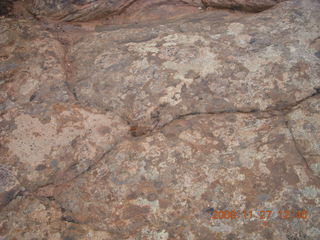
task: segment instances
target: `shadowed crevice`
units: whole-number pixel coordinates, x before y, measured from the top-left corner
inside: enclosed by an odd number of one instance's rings
[[[12,15],[13,5],[13,3],[17,0],[1,0],[0,3],[0,16],[10,16]]]

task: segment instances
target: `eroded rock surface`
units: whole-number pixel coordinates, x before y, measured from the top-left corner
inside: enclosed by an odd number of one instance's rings
[[[204,7],[203,3],[199,0],[151,0],[153,1],[145,0],[119,0],[115,1],[109,0],[77,0],[73,1],[55,0],[33,0],[29,7],[30,11],[35,15],[41,17],[48,17],[52,19],[57,19],[65,21],[80,21],[93,20],[101,18],[107,18],[121,15],[125,17],[128,15],[134,14],[137,20],[137,15],[149,15],[148,17],[152,19],[152,15],[160,17],[163,14],[168,15],[167,11],[172,7],[176,10],[183,6]],[[177,10],[176,12],[173,14],[177,14]]]
[[[19,186],[20,185],[14,174],[9,171],[9,170],[2,166],[0,168],[0,184],[1,182],[0,189],[0,209],[1,209],[13,199],[20,189]]]
[[[66,21],[82,21],[93,20],[101,18],[109,18],[115,16],[119,16],[126,18],[130,15],[134,15],[134,19],[138,19],[144,15],[148,16],[146,19],[160,18],[167,17],[174,11],[175,16],[181,10],[187,11],[193,8],[189,7],[202,8],[206,8],[210,7],[224,9],[229,9],[253,12],[257,12],[265,10],[272,7],[283,0],[202,0],[121,0],[114,1],[110,0],[75,0],[71,1],[59,0],[31,0],[29,6],[29,10],[35,15],[39,17],[48,17],[52,19],[56,19]]]
[[[263,231],[276,239],[285,239],[286,235],[305,233],[307,228],[316,228],[320,223],[316,217],[319,213],[317,196],[304,195],[310,188],[318,189],[317,180],[308,173],[294,145],[290,132],[286,127],[282,117],[250,114],[222,114],[220,115],[206,115],[186,117],[167,126],[160,132],[136,141],[125,141],[109,154],[91,171],[75,181],[56,195],[58,201],[64,209],[68,209],[76,221],[83,222],[94,228],[114,233],[116,238],[124,239],[130,236],[134,239],[142,239],[151,232],[167,235],[174,239],[220,239],[225,239],[231,234],[237,232],[239,238],[252,238],[256,235],[262,238],[264,233],[258,233],[250,227],[261,225],[261,220],[252,222],[239,220],[225,222],[208,218],[207,208],[222,209],[279,209],[290,208],[290,210],[306,208],[312,213],[308,221],[301,222],[298,227],[275,218]]]
[[[23,182],[25,187],[32,189],[52,183],[67,181],[85,171],[107,152],[123,137],[128,133],[128,126],[118,117],[111,113],[100,112],[94,109],[87,109],[74,105],[69,104],[39,105],[25,105],[20,108],[16,108],[3,114],[0,122],[4,130],[1,135],[2,146],[0,159],[2,163],[17,173],[19,179]]]
[[[72,1],[58,0],[33,0],[30,9],[35,15],[46,15],[56,19],[61,19],[66,21],[77,20],[81,20],[83,21],[88,20],[119,13],[120,12],[134,2],[136,0],[119,0],[115,1],[88,0],[76,0]]]
[[[257,12],[262,11],[274,6],[275,5],[280,2],[284,1],[286,0],[203,0],[202,2],[206,7],[211,6],[209,7],[222,8],[226,8],[238,10],[242,10],[252,12]]]
[[[70,60],[76,69],[73,81],[70,84],[81,102],[97,106],[117,112],[134,125],[139,123],[151,129],[164,124],[182,115],[197,112],[264,111],[270,109],[282,109],[316,92],[315,88],[319,87],[319,59],[310,45],[319,35],[319,14],[309,2],[291,2],[282,5],[272,11],[267,11],[257,15],[233,17],[223,13],[210,15],[203,18],[185,20],[163,26],[157,25],[147,28],[143,26],[130,26],[115,30],[99,27],[100,32],[85,37],[71,48]],[[300,10],[291,11],[292,8]]]
[[[16,0],[2,0],[0,3],[0,16],[5,16],[10,15],[11,11],[12,13],[13,6],[13,2]]]
[[[320,100],[319,95],[306,101],[297,106],[293,111],[288,114],[288,125],[290,128],[298,149],[308,165],[316,175],[320,175],[320,143],[319,121],[320,117]]]
[[[64,59],[65,52],[59,41],[55,39],[54,35],[46,31],[33,21],[8,19],[2,19],[0,27],[0,45],[1,49],[0,58],[0,109],[5,110],[31,102],[36,101],[51,103],[58,102],[66,102],[74,96],[68,91],[66,83],[66,75]]]
[[[52,240],[69,239],[86,240],[91,239],[108,240],[114,239],[106,232],[94,230],[86,226],[77,224],[77,223],[71,221],[70,217],[63,215],[63,212],[57,204],[47,199],[39,199],[30,195],[17,197],[14,201],[1,212],[0,221],[1,236],[11,236],[3,239],[48,239]]]
[[[7,240],[19,239],[86,240],[132,239],[165,240],[246,239],[265,240],[320,239],[320,96],[320,2],[315,0],[273,1],[199,1],[195,0],[177,1],[35,1],[20,3],[20,7],[27,6],[36,19],[0,18],[0,239]],[[215,211],[236,211],[236,219],[214,219]],[[269,217],[261,217],[261,211],[272,211]]]

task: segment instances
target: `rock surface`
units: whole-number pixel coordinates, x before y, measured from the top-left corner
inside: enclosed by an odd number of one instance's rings
[[[280,2],[284,1],[286,0],[203,0],[202,2],[206,7],[211,6],[209,7],[222,8],[226,8],[238,10],[242,10],[252,12],[257,12],[262,11],[274,6],[275,5]]]
[[[100,112],[93,109],[88,109],[74,105],[61,104],[47,105],[42,104],[40,105],[25,105],[20,108],[15,108],[2,115],[1,122],[5,132],[1,134],[2,146],[1,163],[11,168],[19,177],[27,189],[32,189],[52,183],[67,181],[85,171],[114,146],[120,139],[126,135],[129,129],[123,121],[118,117],[111,113]]]
[[[85,37],[70,48],[70,60],[74,67],[74,78],[69,83],[81,102],[117,112],[134,125],[138,124],[150,129],[163,125],[180,116],[192,113],[202,113],[263,111],[273,109],[283,109],[315,93],[319,83],[320,66],[316,51],[309,46],[319,35],[319,15],[307,1],[299,8],[297,3],[284,4],[273,10],[256,15],[231,17],[227,14],[210,14],[206,17],[189,19],[165,25],[157,25],[150,27],[132,25],[119,29],[110,29],[110,27],[97,27],[98,32]],[[289,11],[293,7],[300,10]]]
[[[182,6],[186,10],[185,6],[203,7],[203,5],[200,0],[123,0],[114,1],[110,0],[76,0],[72,1],[58,0],[33,0],[29,7],[30,10],[34,15],[39,16],[66,21],[84,21],[102,18],[108,18],[117,15],[124,15],[125,17],[130,14],[134,14],[136,20],[138,15],[143,15],[147,14],[149,18],[153,15],[158,15],[159,18],[167,9],[166,8],[174,6],[175,11],[176,9]],[[176,10],[174,14],[177,14]],[[164,7],[165,9],[160,9]]]
[[[5,16],[10,15],[11,11],[12,13],[13,6],[13,2],[16,0],[2,0],[0,3],[0,16]]]
[[[179,15],[179,10],[188,11],[193,9],[189,7],[202,8],[206,8],[211,7],[223,9],[229,9],[253,12],[257,12],[265,10],[284,0],[151,0],[119,0],[115,1],[109,0],[75,0],[71,1],[59,0],[31,0],[29,6],[29,10],[35,15],[39,17],[48,17],[52,19],[67,21],[85,21],[103,18],[108,18],[121,15],[121,17],[128,18],[128,15],[134,15],[133,19],[137,20],[141,17],[148,19],[158,18],[158,19],[170,16],[174,12],[175,16]]]
[[[297,149],[300,153],[308,166],[315,174],[319,176],[320,172],[320,131],[319,133],[320,125],[320,100],[319,95],[306,101],[297,106],[293,111],[288,114],[287,118],[288,124],[296,145]]]
[[[59,102],[66,102],[74,96],[68,91],[66,83],[67,74],[65,70],[64,59],[65,52],[59,41],[50,33],[42,28],[36,23],[25,20],[1,19],[0,40],[1,53],[0,58],[0,109],[4,110],[19,106],[34,101],[42,101],[50,103]]]
[[[136,0],[119,0],[115,1],[103,0],[75,0],[71,1],[59,0],[33,0],[30,9],[35,15],[47,15],[53,18],[66,21],[77,20],[81,20],[83,21],[106,16],[119,13],[120,12],[134,2]]]
[[[62,207],[69,210],[74,220],[85,223],[94,228],[114,233],[116,239],[124,239],[130,236],[136,239],[142,239],[152,231],[159,235],[167,235],[174,239],[218,239],[236,232],[240,239],[252,237],[257,234],[251,227],[261,225],[261,219],[253,222],[243,220],[227,221],[211,220],[206,211],[207,208],[222,209],[279,209],[290,208],[291,212],[305,207],[314,216],[296,226],[275,218],[265,228],[265,233],[276,239],[283,239],[286,235],[305,233],[307,228],[317,227],[320,223],[316,217],[319,213],[317,207],[317,199],[305,193],[310,189],[317,189],[317,179],[309,173],[296,150],[291,136],[281,116],[274,116],[250,114],[230,114],[191,116],[175,121],[151,136],[133,141],[125,141],[109,154],[91,171],[80,177],[55,195],[57,200]]]
[[[37,18],[0,18],[0,240],[25,239],[79,240],[144,239],[155,240],[268,239],[281,240],[320,239],[320,25],[320,2],[315,0],[265,1],[104,1],[40,1],[34,0],[28,7]],[[232,219],[224,219],[222,210],[232,212]],[[73,24],[61,21],[83,21]],[[216,8],[232,8],[232,12]]]

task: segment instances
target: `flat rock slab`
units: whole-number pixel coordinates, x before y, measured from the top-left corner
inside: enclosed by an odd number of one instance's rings
[[[0,159],[1,163],[8,167],[17,174],[18,178],[27,189],[33,189],[53,183],[69,180],[85,171],[108,151],[123,137],[128,133],[128,126],[118,117],[111,113],[100,112],[94,109],[88,109],[75,105],[59,104],[50,105],[25,105],[7,112],[1,117],[0,122],[2,129],[0,137],[1,141],[1,154]]]
[[[319,75],[320,67],[316,49],[311,45],[319,36],[319,7],[317,3],[312,4],[308,1],[297,1],[280,4],[277,8],[258,14],[233,18],[219,14],[214,14],[198,19],[189,19],[165,25],[159,24],[152,27],[131,25],[118,29],[98,28],[101,32],[89,35],[71,47],[69,57],[75,69],[71,85],[80,102],[116,112],[132,124],[151,129],[161,126],[182,115],[198,112],[264,111],[270,109],[283,109],[315,93],[320,84]]]
[[[100,231],[96,231],[88,227],[72,222],[67,222],[71,220],[68,216],[64,216],[59,206],[53,202],[48,200],[38,199],[30,195],[27,195],[22,197],[20,196],[13,200],[10,205],[5,210],[1,212],[0,220],[1,232],[1,236],[6,237],[3,239],[44,239],[57,240],[74,239],[81,240],[94,239],[113,240],[112,236],[106,232]]]
[[[68,89],[66,83],[66,65],[64,62],[65,51],[63,47],[57,39],[55,35],[45,30],[33,21],[8,19],[1,19],[0,32],[0,46],[1,50],[0,57],[0,111],[7,110],[33,101],[50,103],[59,102],[66,102],[72,99],[72,95]]]
[[[278,116],[257,116],[253,114],[194,115],[176,121],[151,136],[132,141],[125,141],[109,154],[91,171],[78,178],[54,196],[63,208],[69,210],[72,218],[76,221],[85,223],[93,228],[111,232],[116,239],[142,239],[152,233],[158,236],[168,236],[172,239],[227,239],[234,233],[241,239],[258,237],[262,238],[285,239],[289,236],[295,237],[302,233],[306,234],[319,226],[319,210],[316,206],[319,202],[319,179],[308,172],[301,157],[295,148],[294,142],[283,118]],[[277,216],[278,212],[287,208],[292,214],[304,208],[310,213],[308,220],[296,220],[285,221]],[[239,218],[231,220],[221,220],[211,219],[210,209],[236,211]],[[260,210],[273,210],[272,216],[262,232],[257,232],[266,220],[258,218]],[[243,219],[242,210],[253,209],[257,215],[249,219]]]
[[[320,120],[320,100],[319,95],[306,101],[296,107],[293,111],[289,113],[287,117],[288,125],[291,130],[293,136],[298,150],[303,157],[305,161],[315,174],[319,176],[320,172]]]
[[[258,6],[276,6],[258,13],[256,1],[182,1],[172,18],[155,22],[160,12],[173,14],[176,5],[167,1],[117,1],[34,1],[38,17],[48,13],[49,18],[69,21],[86,20],[111,14],[110,23],[125,23],[137,19],[146,20],[150,17],[150,22],[115,25],[97,24],[91,31],[78,25],[47,21],[0,18],[0,239],[99,240],[129,239],[165,240],[248,239],[257,240],[272,239],[277,240],[320,239],[320,96],[320,1],[261,1]],[[196,14],[179,19],[184,9],[198,9]],[[242,11],[208,10],[223,2],[225,8],[238,9]],[[160,6],[153,15],[148,9],[156,5]]]

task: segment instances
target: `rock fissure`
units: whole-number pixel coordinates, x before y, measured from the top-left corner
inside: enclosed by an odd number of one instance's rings
[[[11,239],[85,240],[140,239],[156,240],[209,239],[269,239],[284,240],[305,238],[312,240],[319,239],[320,153],[320,143],[319,20],[319,2],[312,0],[260,0],[173,0],[121,0],[117,1],[83,0],[29,0],[24,2],[10,1],[4,17],[0,18],[0,238]],[[224,211],[233,208],[238,216],[243,216],[243,211],[272,210],[274,216],[269,219],[239,217],[234,221],[212,219],[213,210]],[[288,210],[290,216],[284,222],[277,210]]]
[[[138,134],[137,136],[139,137],[145,135],[151,135],[148,133],[151,133],[160,129],[164,128],[168,125],[177,120],[179,120],[189,116],[202,115],[214,115],[234,113],[235,114],[259,114],[263,113],[270,114],[270,118],[271,117],[275,114],[282,114],[283,112],[287,113],[291,111],[297,106],[313,97],[319,96],[319,91],[315,91],[317,92],[311,94],[311,95],[307,96],[300,100],[294,103],[279,107],[270,107],[269,109],[265,110],[256,109],[246,110],[242,110],[238,109],[234,110],[224,110],[212,112],[194,112],[188,113],[181,115],[179,115],[170,121],[167,122],[160,126],[159,127],[157,123],[150,132],[150,130],[146,129],[143,134]],[[128,125],[132,125],[129,120]],[[137,125],[137,129],[139,125],[139,123],[138,122]],[[263,116],[264,119],[267,116]],[[256,117],[259,118],[259,116]]]
[[[135,136],[131,134],[132,138],[125,138],[116,143],[113,148],[103,153],[99,159],[94,164],[90,165],[87,169],[71,179],[65,182],[61,182],[58,186],[51,183],[45,186],[41,186],[37,189],[52,185],[55,187],[59,187],[59,185],[69,184],[71,182],[84,175],[90,171],[93,171],[95,168],[103,159],[108,158],[108,155],[112,153],[124,141],[135,141],[136,137],[138,137],[138,142],[153,135],[157,134],[170,125],[175,123],[175,121],[182,120],[189,117],[198,117],[200,118],[204,116],[224,115],[241,114],[248,115],[253,115],[254,118],[259,119],[271,119],[276,116],[285,116],[292,111],[294,111],[293,107],[294,108],[306,101],[310,100],[313,96],[314,97],[320,96],[318,92],[306,97],[295,104],[290,105],[290,107],[287,106],[280,110],[276,109],[263,111],[257,110],[256,109],[249,111],[243,111],[239,110],[235,111],[208,112],[200,113],[202,112],[197,112],[181,115],[157,129],[153,129],[152,131],[145,130],[143,134],[138,134],[140,135]],[[311,170],[306,159],[301,152],[292,132],[292,130],[289,125],[289,123],[286,117],[284,121],[286,127],[289,131],[293,142],[297,152],[303,161],[309,171]],[[264,115],[258,115],[262,113]]]
[[[285,123],[285,124],[290,133],[292,140],[294,144],[295,148],[297,152],[301,158],[306,167],[309,171],[309,172],[313,172],[312,171],[307,160],[302,153],[300,149],[299,144],[298,144],[292,131],[292,129],[290,125],[288,120],[286,118]]]

